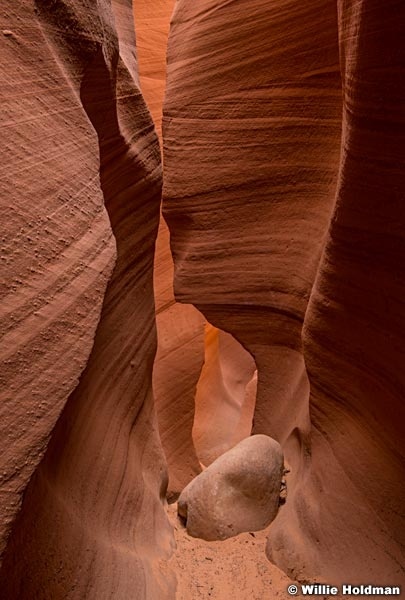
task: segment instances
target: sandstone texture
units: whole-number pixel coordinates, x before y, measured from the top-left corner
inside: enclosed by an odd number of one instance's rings
[[[172,597],[174,582],[169,573],[160,572],[159,561],[171,554],[172,533],[163,507],[167,477],[153,406],[151,382],[156,342],[153,291],[153,257],[159,218],[162,177],[158,138],[139,88],[131,1],[117,0],[95,3],[79,0],[7,2],[0,10],[1,26],[13,35],[0,34],[2,85],[2,129],[5,133],[6,160],[1,184],[8,220],[2,261],[6,284],[2,352],[8,354],[2,381],[7,399],[1,403],[2,440],[7,440],[1,454],[1,548],[4,552],[0,580],[1,596],[10,600],[57,600],[150,599]]]
[[[205,318],[193,305],[185,305],[175,301],[173,290],[173,261],[169,245],[169,232],[165,221],[161,218],[156,246],[154,268],[154,284],[158,341],[158,349],[153,372],[153,387],[160,434],[169,470],[168,499],[175,498],[181,491],[201,470],[200,463],[206,465],[250,433],[256,390],[256,379],[251,383],[254,370],[254,361],[235,339],[207,323]],[[161,135],[162,107],[166,76],[166,50],[170,18],[175,0],[159,0],[155,2],[152,10],[149,2],[138,0],[134,6],[137,38],[137,53],[141,88],[154,120],[158,134]]]
[[[285,597],[289,580],[405,585],[404,465],[405,255],[405,5],[402,0],[197,0],[135,0],[19,0],[3,0],[0,10],[1,140],[0,187],[3,221],[0,262],[0,598],[7,600],[173,600],[176,594],[173,569],[180,571],[177,600]],[[187,534],[169,510],[179,546],[178,554],[165,502],[180,495],[179,511],[187,520]],[[286,503],[278,509],[284,456],[289,468]]]
[[[88,119],[79,98],[79,86],[72,87],[45,38],[42,22],[34,15],[31,2],[7,2],[0,9],[1,88],[0,92],[2,141],[0,187],[3,220],[1,246],[1,309],[0,436],[2,447],[0,455],[0,556],[3,552],[10,529],[21,504],[22,493],[45,451],[50,434],[70,393],[74,390],[90,353],[107,283],[114,265],[116,249],[100,186],[97,136]]]
[[[294,578],[399,583],[404,579],[401,554],[405,536],[401,498],[404,492],[403,370],[404,322],[403,295],[404,213],[404,45],[401,34],[405,21],[405,8],[399,0],[346,2],[279,0],[232,1],[204,0],[198,4],[177,0],[173,14],[168,47],[168,75],[163,122],[164,154],[164,214],[169,225],[175,266],[174,292],[178,301],[195,304],[213,325],[232,334],[254,357],[259,375],[253,432],[269,434],[281,443],[291,470],[287,503],[269,530],[268,556]]]
[[[233,448],[224,453],[186,487],[181,494],[178,501],[178,512],[186,521],[187,532],[192,536],[208,540],[224,540],[239,533],[264,529],[275,517],[278,512],[281,481],[283,472],[283,454],[280,446],[276,441],[265,435],[255,435],[241,441]]]
[[[315,276],[327,225],[333,206],[339,158],[341,126],[341,94],[336,6],[325,0],[309,3],[252,1],[246,19],[244,2],[222,3],[216,0],[205,0],[197,5],[178,1],[173,14],[168,49],[167,83],[164,110],[164,192],[163,211],[171,232],[171,245],[175,262],[174,294],[178,300],[195,304],[213,325],[232,334],[254,357],[258,370],[257,404],[254,422],[255,432],[267,433],[283,442],[295,428],[304,436],[308,433],[308,409],[302,400],[308,387],[302,353],[301,330],[308,299]],[[289,402],[296,406],[279,425],[270,415],[281,413]],[[267,410],[271,400],[273,411]]]
[[[255,362],[251,356],[233,336],[206,323],[205,332],[205,359],[195,394],[195,412],[193,429],[192,433],[194,445],[199,459],[204,466],[208,466],[216,459],[239,442],[250,435],[256,398],[257,376]]]
[[[339,2],[339,29],[343,92],[343,132],[339,175],[335,205],[318,274],[307,311],[303,333],[305,360],[310,380],[311,455],[305,475],[299,482],[291,504],[299,522],[300,539],[312,540],[310,545],[295,542],[295,549],[285,538],[292,534],[297,541],[287,510],[270,539],[269,554],[284,568],[293,561],[316,564],[316,571],[340,580],[343,574],[352,581],[403,585],[405,580],[403,551],[405,538],[404,495],[404,464],[405,417],[404,404],[405,374],[404,370],[405,312],[403,303],[405,252],[405,104],[405,46],[403,38],[405,7],[402,2],[381,2]]]
[[[160,219],[154,262],[154,290],[156,306],[156,321],[158,337],[158,349],[153,372],[153,389],[161,440],[168,466],[169,477],[167,494],[169,499],[176,497],[180,492],[201,470],[192,437],[195,409],[194,398],[204,359],[204,318],[193,305],[185,306],[175,301],[173,291],[173,261],[169,244],[169,231],[164,220]],[[175,0],[158,0],[151,5],[147,0],[137,0],[134,5],[140,84],[144,96],[152,115],[159,137],[161,137],[162,106],[166,77],[166,51],[170,20]]]

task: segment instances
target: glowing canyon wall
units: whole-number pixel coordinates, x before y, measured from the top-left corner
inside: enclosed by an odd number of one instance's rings
[[[303,3],[292,0],[246,2],[209,0],[194,3],[178,0],[173,15],[168,48],[167,86],[163,122],[164,150],[164,214],[170,229],[175,268],[174,290],[178,300],[196,305],[212,324],[234,335],[253,356],[258,367],[258,387],[253,431],[272,435],[283,444],[290,471],[287,502],[272,526],[267,551],[270,558],[295,578],[320,577],[329,581],[399,581],[404,574],[401,566],[403,471],[403,359],[404,311],[401,303],[404,244],[403,169],[404,145],[404,46],[401,35],[405,12],[401,2],[333,2],[325,0]]]
[[[153,292],[153,257],[159,219],[162,178],[160,152],[154,126],[139,88],[131,4],[129,0],[93,3],[82,0],[50,2],[25,0],[17,4],[10,1],[1,11],[2,90],[7,111],[1,113],[6,139],[3,187],[8,209],[6,265],[6,336],[1,349],[8,354],[1,425],[5,449],[1,456],[1,507],[3,564],[0,576],[1,597],[26,599],[91,598],[172,598],[175,581],[158,564],[171,553],[172,536],[163,507],[167,477],[153,406],[151,382],[156,340]]]
[[[0,12],[2,162],[0,180],[4,227],[1,246],[0,501],[0,595],[8,600],[158,600],[175,597],[175,580],[166,562],[173,549],[173,536],[164,510],[167,491],[172,500],[203,467],[251,431],[268,434],[281,442],[289,468],[287,498],[270,530],[266,555],[294,579],[403,584],[404,366],[405,154],[405,7],[400,0],[313,0],[308,3],[295,0],[155,0],[99,0],[4,0]],[[167,83],[161,132],[161,108],[166,76]],[[162,187],[166,224],[160,217]],[[163,64],[171,17],[166,70]],[[163,139],[163,176],[159,136]]]

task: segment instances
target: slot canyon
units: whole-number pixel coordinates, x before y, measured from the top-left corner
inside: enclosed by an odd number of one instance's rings
[[[263,600],[272,598],[400,595],[405,586],[405,181],[405,2],[396,0],[0,0],[1,133],[0,196],[2,201],[0,347],[0,600]],[[204,507],[221,505],[229,532],[216,538]],[[256,500],[271,497],[274,506],[262,520]],[[190,522],[195,515],[203,522],[194,536]],[[239,509],[239,497],[250,510]]]

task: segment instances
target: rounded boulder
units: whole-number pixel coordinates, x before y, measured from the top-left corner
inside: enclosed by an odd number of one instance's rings
[[[271,523],[277,514],[279,506],[280,489],[283,473],[283,453],[279,443],[266,435],[257,434],[243,440],[216,460],[184,489],[178,500],[178,514],[186,520],[186,525],[189,535],[210,541],[223,540],[243,532],[261,530]]]

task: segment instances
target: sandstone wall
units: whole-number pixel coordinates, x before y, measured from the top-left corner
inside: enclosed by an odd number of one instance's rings
[[[155,130],[139,88],[130,0],[117,0],[92,3],[82,0],[47,2],[10,2],[0,11],[3,31],[0,42],[6,55],[1,67],[6,84],[0,91],[7,96],[4,129],[8,133],[6,149],[11,166],[4,165],[10,253],[3,262],[10,268],[5,292],[10,295],[5,347],[14,362],[6,363],[5,384],[9,394],[2,423],[10,444],[1,458],[3,478],[1,509],[7,515],[6,530],[2,531],[3,549],[11,528],[0,577],[2,596],[29,600],[161,598],[172,597],[172,578],[157,567],[170,552],[173,538],[163,508],[167,477],[156,424],[151,393],[152,366],[156,347],[152,271],[162,183],[160,153]],[[105,294],[99,326],[94,337],[105,288],[114,263],[113,231],[116,243],[116,264]],[[25,487],[31,476],[19,514],[15,521]]]
[[[158,336],[158,350],[154,366],[153,387],[160,433],[169,471],[168,495],[171,500],[201,471],[192,438],[196,389],[204,359],[204,317],[191,305],[185,306],[175,302],[173,291],[173,263],[169,243],[169,232],[165,222],[161,217],[156,245],[154,268],[154,288],[156,307],[156,320]],[[158,133],[161,139],[162,105],[165,91],[166,71],[166,52],[170,21],[175,0],[158,0],[151,5],[147,0],[137,0],[134,6],[140,79],[140,84]]]
[[[163,125],[165,178],[163,211],[170,229],[175,266],[175,298],[196,305],[213,324],[233,334],[252,353],[258,368],[258,391],[253,431],[270,434],[282,443],[291,468],[287,503],[272,526],[268,555],[294,577],[332,580],[392,581],[400,579],[399,545],[402,529],[399,514],[402,414],[401,327],[403,311],[400,302],[404,215],[400,199],[403,194],[403,44],[399,38],[405,12],[398,0],[386,3],[278,0],[270,3],[263,0],[222,2],[211,0],[194,3],[177,0],[173,16],[168,51],[168,76]],[[315,278],[315,284],[302,336],[302,328]]]
[[[2,60],[1,113],[3,143],[1,189],[4,222],[1,263],[2,295],[1,331],[2,335],[2,366],[1,437],[6,443],[1,456],[1,550],[3,550],[9,529],[20,506],[21,494],[44,452],[51,431],[88,358],[101,309],[104,292],[115,262],[115,243],[104,204],[98,176],[99,165],[97,136],[90,124],[79,98],[79,85],[72,86],[71,76],[62,68],[54,47],[49,44],[41,22],[34,13],[32,3],[23,1],[19,7],[8,1],[1,11],[1,31],[0,40]],[[75,60],[71,66],[80,74],[82,69]]]
[[[391,585],[404,583],[403,548],[405,537],[403,504],[404,490],[404,439],[405,417],[403,405],[405,312],[402,300],[405,250],[404,166],[405,154],[405,47],[403,39],[405,8],[401,2],[381,2],[339,2],[339,26],[344,104],[342,145],[335,207],[320,267],[305,320],[303,335],[305,358],[311,383],[310,413],[312,426],[311,456],[308,469],[292,499],[300,534],[293,533],[289,542],[282,541],[289,530],[287,523],[290,513],[278,524],[271,547],[273,555],[283,567],[295,561],[316,565],[316,571],[325,576],[359,582],[370,581]],[[299,561],[294,552],[302,553]]]

